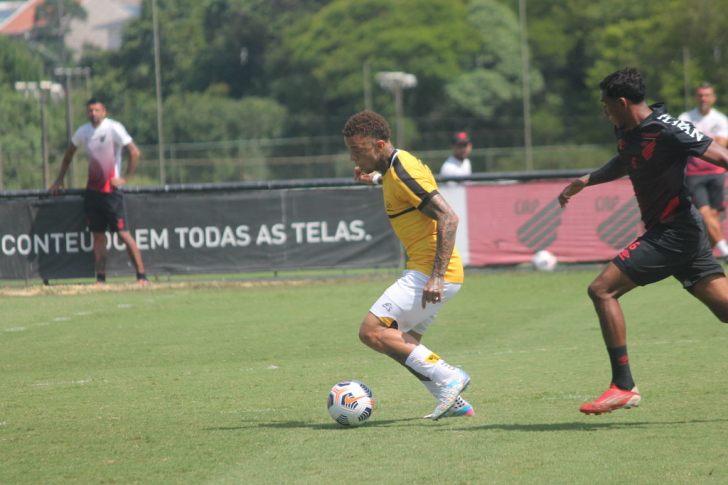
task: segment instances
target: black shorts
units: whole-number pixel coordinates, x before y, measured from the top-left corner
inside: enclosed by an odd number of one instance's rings
[[[725,211],[726,207],[726,203],[724,197],[725,173],[719,174],[695,175],[686,176],[686,184],[692,196],[693,202],[697,208],[701,208],[707,206],[719,211]]]
[[[725,274],[722,267],[715,258],[708,240],[704,223],[694,206],[686,210],[673,222],[657,224],[616,256],[612,262],[637,285],[643,286],[660,281],[672,275],[681,282],[684,288],[691,292],[694,285],[704,277],[711,274]]]
[[[91,232],[106,232],[108,228],[109,231],[114,232],[129,230],[127,226],[125,205],[122,192],[118,191],[114,191],[110,193],[104,193],[96,191],[86,190],[84,197],[84,210],[87,220],[87,224]]]

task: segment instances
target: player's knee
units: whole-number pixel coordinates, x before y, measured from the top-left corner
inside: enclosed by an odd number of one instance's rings
[[[376,336],[372,328],[363,323],[360,327],[359,332],[359,338],[361,342],[370,347],[372,347],[376,341]]]
[[[600,285],[598,281],[595,281],[588,286],[587,292],[589,296],[592,301],[598,301],[604,299],[605,293],[602,285]]]
[[[714,312],[715,314],[722,323],[724,323],[728,324],[728,308],[722,310],[718,312]]]

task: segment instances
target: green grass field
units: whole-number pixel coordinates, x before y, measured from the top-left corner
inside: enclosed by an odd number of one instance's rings
[[[582,416],[577,407],[606,390],[610,377],[607,355],[586,288],[597,272],[584,270],[545,274],[525,272],[468,275],[461,293],[444,308],[423,342],[452,364],[464,367],[473,379],[465,397],[477,408],[475,417],[423,420],[436,403],[416,379],[393,361],[364,347],[357,339],[358,323],[394,277],[382,277],[257,284],[233,283],[158,284],[145,288],[114,284],[100,290],[92,285],[0,290],[0,484],[339,484],[357,482],[380,484],[603,484],[728,483],[728,328],[672,280],[634,291],[621,299],[628,322],[631,367],[643,396],[641,407],[600,416]],[[371,419],[361,428],[344,429],[329,418],[324,404],[330,387],[344,379],[360,379],[373,389],[377,406]]]

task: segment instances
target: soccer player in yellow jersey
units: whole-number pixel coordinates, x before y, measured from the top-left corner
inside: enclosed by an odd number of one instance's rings
[[[369,347],[392,358],[413,373],[438,401],[435,410],[424,418],[436,420],[442,417],[474,415],[473,407],[459,396],[469,386],[470,378],[467,373],[448,364],[436,354],[420,343],[423,336],[433,322],[440,308],[459,291],[464,277],[462,263],[455,246],[456,231],[459,219],[438,191],[436,182],[429,168],[408,152],[396,149],[389,141],[390,129],[386,119],[370,111],[363,111],[351,117],[344,127],[343,134],[351,159],[356,165],[354,171],[355,179],[366,184],[382,184],[385,208],[395,232],[405,247],[409,259],[402,277],[389,287],[371,308],[360,327],[359,338]]]

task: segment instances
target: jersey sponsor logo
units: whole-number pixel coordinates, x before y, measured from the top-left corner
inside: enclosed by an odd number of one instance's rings
[[[691,137],[699,141],[700,141],[706,136],[687,121],[680,120],[671,116],[667,114],[663,114],[659,116],[656,119],[668,125],[674,126],[684,132]]]
[[[385,303],[381,306],[388,312],[391,312],[393,308],[393,305],[390,303]]]

